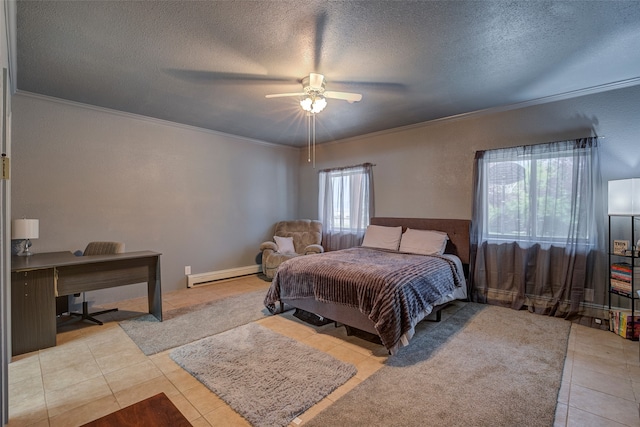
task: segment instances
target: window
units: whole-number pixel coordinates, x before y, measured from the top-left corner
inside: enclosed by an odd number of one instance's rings
[[[480,200],[476,200],[476,209],[480,209],[483,233],[479,237],[484,240],[531,241],[553,243],[563,243],[570,235],[572,240],[589,241],[593,216],[591,187],[592,183],[590,151],[571,144],[554,143],[494,150],[483,152],[477,162],[479,184]]]
[[[486,165],[487,171],[484,182],[487,201],[485,206],[486,230],[486,238],[515,240],[526,239],[549,241],[565,240],[570,231],[573,206],[580,206],[581,192],[573,193],[582,187],[578,181],[583,178],[583,174],[574,174],[575,169],[583,159],[558,152],[524,158],[488,160]],[[587,238],[584,228],[577,238]]]
[[[603,209],[597,136],[580,139],[476,152],[474,167],[474,196],[471,234],[472,270],[471,300],[520,309],[526,306],[532,312],[570,318],[576,314],[587,315],[588,310],[606,294],[602,272],[603,240]],[[593,292],[588,306],[584,304],[587,288]]]
[[[323,225],[323,245],[329,250],[335,250],[360,244],[370,218],[373,214],[372,167],[371,163],[349,167],[323,170],[319,172],[319,218]]]

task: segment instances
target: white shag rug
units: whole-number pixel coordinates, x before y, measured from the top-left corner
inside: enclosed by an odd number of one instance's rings
[[[256,323],[248,324],[174,349],[170,354],[171,358],[226,402],[253,425],[259,427],[286,426],[296,417],[350,379],[357,371],[353,365],[338,360],[323,352],[277,333]]]

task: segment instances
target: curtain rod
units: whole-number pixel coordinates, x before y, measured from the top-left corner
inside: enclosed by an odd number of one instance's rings
[[[575,142],[579,140],[591,138],[598,139],[605,139],[605,136],[600,136],[597,135],[593,136],[585,137],[570,139],[553,141],[536,143],[523,145],[519,145],[507,147],[500,147],[492,148],[485,150],[478,150],[475,152],[477,156],[479,153],[483,153],[489,151],[504,149],[523,148],[533,147],[539,145],[552,144],[566,142],[571,142],[569,141]]]
[[[377,165],[370,163],[364,163],[362,164],[339,167],[323,169],[318,171],[319,172],[326,172],[342,170],[351,168],[362,167],[366,167],[370,166],[372,167]]]

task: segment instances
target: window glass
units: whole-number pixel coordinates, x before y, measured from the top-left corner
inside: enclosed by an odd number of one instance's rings
[[[579,159],[572,155],[554,153],[530,157],[526,160],[514,159],[501,159],[489,160],[486,164],[486,170],[484,183],[487,200],[485,205],[486,237],[496,239],[529,239],[545,241],[553,241],[566,238],[569,233],[574,203],[580,204],[580,181],[582,174],[574,174],[574,165]],[[581,238],[589,237],[583,234]]]
[[[357,166],[324,170],[319,172],[319,218],[323,225],[323,244],[327,249],[332,250],[355,246],[360,244],[373,213],[373,196],[372,165],[367,163]]]

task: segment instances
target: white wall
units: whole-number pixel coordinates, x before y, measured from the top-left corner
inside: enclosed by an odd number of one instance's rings
[[[472,210],[473,159],[476,151],[494,148],[539,143],[590,136],[594,133],[607,137],[601,141],[601,167],[604,184],[611,179],[640,176],[640,85],[511,111],[471,115],[465,118],[438,122],[326,144],[316,147],[316,170],[306,163],[306,150],[300,153],[300,187],[299,212],[302,217],[317,218],[317,173],[319,169],[370,162],[374,164],[375,212],[377,216],[433,217],[470,219]]]
[[[271,236],[275,221],[297,217],[298,169],[298,150],[183,126],[27,94],[17,94],[13,101],[13,169],[12,216],[40,219],[40,238],[33,241],[33,252],[69,251],[82,250],[90,240],[115,240],[125,242],[127,251],[150,250],[161,252],[162,284],[164,293],[185,287],[184,267],[190,265],[194,273],[255,265],[260,243]],[[145,294],[145,286],[110,289],[91,296],[97,303],[120,300]]]

